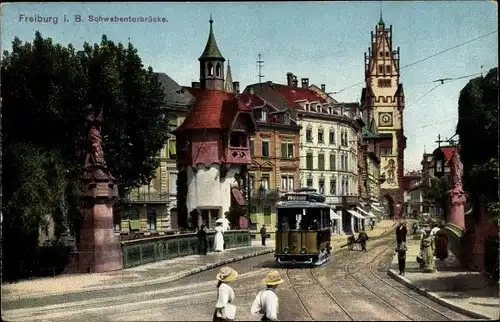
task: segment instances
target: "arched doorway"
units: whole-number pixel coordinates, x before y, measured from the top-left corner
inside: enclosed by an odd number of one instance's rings
[[[389,217],[389,218],[394,219],[395,211],[395,204],[394,200],[392,196],[388,194],[387,193],[384,197],[386,201],[386,210],[388,211]]]

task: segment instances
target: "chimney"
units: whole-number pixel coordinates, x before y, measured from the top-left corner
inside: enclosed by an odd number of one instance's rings
[[[194,88],[200,88],[201,86],[200,87],[200,82],[192,82],[191,87]]]
[[[236,81],[232,83],[233,85],[233,93],[236,95],[240,94],[240,91],[239,82]]]
[[[321,84],[321,90],[326,93],[326,85],[325,84]]]
[[[293,76],[292,79],[292,85],[293,87],[297,87],[298,85],[298,81],[296,76]]]
[[[292,86],[293,74],[294,73],[289,72],[286,74],[287,78],[287,86]]]
[[[250,95],[254,95],[254,88],[252,87],[250,87],[249,91]]]
[[[302,78],[301,80],[302,84],[302,88],[309,88],[309,79],[307,78]]]

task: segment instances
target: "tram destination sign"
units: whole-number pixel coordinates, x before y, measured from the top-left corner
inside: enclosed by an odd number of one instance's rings
[[[289,201],[309,201],[308,199],[308,195],[304,194],[289,194],[286,196],[286,200]]]

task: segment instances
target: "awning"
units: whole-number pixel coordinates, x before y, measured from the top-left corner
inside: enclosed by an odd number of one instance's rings
[[[232,187],[232,194],[235,200],[238,205],[243,206],[245,205],[245,200],[241,192],[238,188],[234,187],[233,189]]]
[[[379,208],[375,207],[372,203],[371,207],[377,211],[381,213],[383,213],[383,211]]]
[[[336,213],[333,209],[330,209],[330,219],[333,220],[338,220],[342,218],[341,216]]]
[[[359,213],[353,210],[347,210],[350,214],[359,219],[364,219],[366,218]]]
[[[376,216],[372,215],[361,208],[357,207],[356,207],[360,212],[369,217],[374,217]]]

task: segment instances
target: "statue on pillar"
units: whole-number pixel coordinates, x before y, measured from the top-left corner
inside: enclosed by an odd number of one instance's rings
[[[87,153],[85,161],[85,168],[86,168],[92,165],[98,165],[105,166],[105,164],[102,147],[102,137],[100,133],[103,120],[103,110],[102,106],[99,112],[100,113],[96,113],[92,105],[89,104],[87,107],[88,114],[86,118],[86,128],[90,145],[90,149]]]
[[[452,183],[452,191],[456,193],[463,193],[462,178],[463,167],[459,154],[458,149],[456,149],[452,156],[451,165],[452,165],[451,169],[453,182]]]

